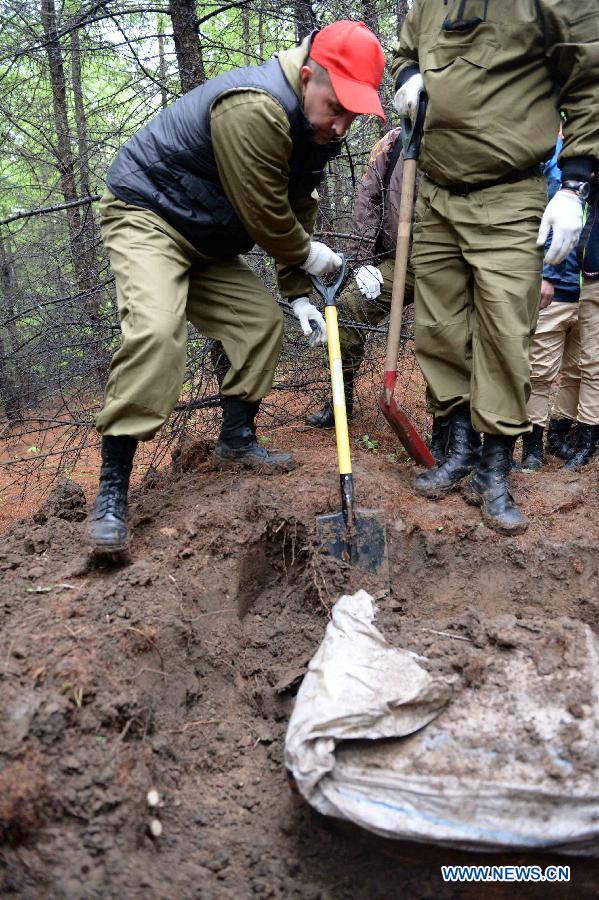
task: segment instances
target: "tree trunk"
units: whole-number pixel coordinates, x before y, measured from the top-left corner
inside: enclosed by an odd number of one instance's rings
[[[258,12],[258,50],[260,61],[264,61],[264,12],[261,7]]]
[[[311,0],[294,0],[293,4],[296,27],[296,32],[298,43],[315,29],[315,19],[311,4]]]
[[[158,41],[159,63],[159,77],[161,93],[161,106],[164,110],[168,104],[168,99],[166,83],[166,64],[164,48],[164,41],[162,15],[158,14]]]
[[[77,201],[78,197],[71,146],[71,137],[68,119],[66,84],[62,54],[57,34],[54,0],[41,0],[41,16],[45,37],[53,100],[54,121],[57,143],[56,149],[57,165],[60,177],[62,192],[65,202]],[[80,293],[86,299],[95,288],[95,283],[81,251],[81,219],[79,206],[66,210],[73,265]]]
[[[376,0],[362,0],[363,14],[365,24],[378,36],[378,30],[379,28],[377,4]]]
[[[244,51],[245,65],[249,66],[251,63],[250,26],[250,15],[248,6],[244,6],[241,10],[243,37],[243,47]]]
[[[396,0],[397,31],[398,36],[399,36],[403,22],[409,10],[409,5],[408,0]]]
[[[9,427],[22,423],[21,399],[18,390],[18,379],[15,378],[13,366],[10,361],[11,350],[16,344],[16,337],[12,323],[14,313],[17,290],[15,273],[12,259],[8,249],[0,236],[0,290],[2,297],[2,309],[7,324],[0,327],[0,398]]]
[[[81,196],[91,196],[89,160],[89,144],[87,130],[87,121],[83,96],[81,69],[81,54],[78,29],[74,28],[71,32],[71,69],[79,161],[79,183]],[[81,240],[79,244],[80,267],[85,271],[85,283],[96,292],[86,298],[86,307],[94,322],[98,315],[100,305],[97,292],[99,285],[99,266],[96,254],[97,231],[92,204],[80,208],[82,217],[81,228]]]
[[[195,0],[169,0],[169,12],[172,21],[175,49],[178,63],[181,87],[183,94],[205,81],[205,73],[199,37],[199,27]]]

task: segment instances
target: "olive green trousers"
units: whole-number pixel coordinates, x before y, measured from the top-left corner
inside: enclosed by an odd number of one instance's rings
[[[422,177],[416,204],[412,260],[415,276],[415,353],[427,382],[434,413],[445,417],[462,404],[469,403],[474,429],[485,433],[515,435],[531,429],[526,407],[530,392],[529,345],[535,330],[539,307],[543,248],[535,246],[538,230],[547,199],[545,180],[540,175],[512,184],[498,185],[463,196],[453,195]]]
[[[352,281],[353,287],[344,290],[338,306],[340,347],[344,373],[355,374],[363,360],[366,340],[369,332],[367,327],[376,327],[389,315],[390,311],[395,259],[389,256],[377,264],[383,278],[380,295],[374,300],[366,299]],[[414,281],[412,269],[408,266],[404,305],[412,303],[414,298]],[[348,321],[364,327],[357,328],[347,325]]]
[[[151,439],[176,405],[184,379],[187,350],[187,321],[191,322],[201,334],[221,342],[230,364],[222,385],[221,394],[251,401],[260,400],[271,388],[282,342],[283,320],[281,311],[273,297],[240,256],[219,260],[205,258],[171,226],[153,212],[125,204],[106,191],[101,202],[101,230],[116,282],[116,293],[122,332],[122,342],[111,363],[104,407],[96,419],[96,426],[103,435],[128,435],[143,440]]]

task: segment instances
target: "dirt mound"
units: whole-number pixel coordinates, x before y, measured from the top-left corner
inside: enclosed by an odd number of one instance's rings
[[[322,637],[330,607],[341,592],[357,590],[354,573],[321,557],[313,543],[315,515],[340,507],[331,435],[302,436],[296,471],[273,478],[211,470],[209,441],[180,447],[171,472],[157,473],[132,493],[132,563],[119,568],[91,565],[84,546],[84,496],[72,486],[62,485],[33,520],[18,523],[4,536],[0,550],[2,649],[0,824],[3,895],[42,898],[371,898],[480,896],[480,888],[442,884],[439,864],[479,860],[426,847],[373,845],[366,835],[347,834],[309,812],[290,792],[282,763],[283,739],[297,683]],[[566,616],[599,626],[597,537],[599,530],[596,465],[573,477],[553,463],[543,473],[515,475],[516,489],[533,524],[520,538],[500,538],[480,523],[479,513],[455,495],[438,504],[415,498],[409,487],[412,466],[365,449],[354,454],[358,498],[387,512],[392,594],[382,602],[382,622],[388,630],[408,629],[434,657],[435,630],[467,636],[474,649],[458,648],[461,675],[475,687],[486,674],[481,661],[487,641],[508,639],[521,614],[542,621]],[[596,896],[595,864],[571,859],[572,881],[555,890],[518,885],[521,896]],[[484,621],[507,615],[505,627],[493,637]],[[548,645],[542,658],[561,666],[558,651]],[[159,805],[148,806],[148,789],[158,790]],[[546,866],[552,859],[538,854],[527,862]],[[508,896],[497,884],[484,895]],[[152,819],[161,821],[162,835],[154,837]]]

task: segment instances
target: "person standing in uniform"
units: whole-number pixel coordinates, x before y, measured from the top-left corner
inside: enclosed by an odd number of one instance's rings
[[[531,392],[527,407],[533,430],[522,435],[522,469],[539,470],[544,464],[544,430],[548,423],[547,450],[561,456],[577,410],[580,379],[578,361],[580,347],[578,321],[581,274],[577,249],[575,247],[562,262],[553,266],[544,263],[540,309],[535,333],[530,346]],[[560,134],[553,155],[544,168],[550,199],[560,189],[562,176],[557,162],[564,141]],[[548,424],[551,385],[559,374],[562,387],[558,401],[553,405],[552,414]]]
[[[254,422],[262,398],[270,390],[282,340],[282,314],[274,299],[240,256],[257,243],[275,259],[280,292],[290,301],[304,333],[325,344],[327,332],[322,314],[309,302],[310,276],[335,271],[341,258],[325,244],[311,240],[317,209],[316,187],[323,178],[326,163],[340,152],[342,140],[357,114],[384,115],[377,91],[384,70],[384,53],[376,36],[361,22],[337,21],[260,66],[229,71],[188,92],[138,132],[121,149],[109,171],[101,208],[102,235],[115,277],[123,341],[112,362],[104,406],[95,423],[102,436],[101,486],[88,523],[89,536],[95,549],[110,551],[125,548],[127,535],[126,513],[129,478],[138,440],[151,440],[177,403],[185,372],[187,319],[206,337],[220,341],[230,364],[222,385],[223,421],[215,452],[215,464],[253,466],[264,472],[292,468],[290,454],[269,452],[257,442]]]
[[[393,66],[396,90],[394,105],[399,115],[413,117],[421,91],[426,91],[428,101],[419,166],[423,173],[416,205],[412,262],[415,274],[415,351],[437,414],[450,419],[448,458],[443,465],[418,475],[413,486],[421,495],[437,499],[452,490],[469,475],[463,496],[481,507],[484,522],[501,533],[521,534],[529,524],[513,499],[508,475],[516,436],[531,430],[526,407],[529,394],[529,343],[535,329],[540,297],[542,249],[549,231],[553,237],[545,261],[558,264],[577,243],[582,227],[584,206],[599,157],[599,119],[596,102],[599,79],[599,18],[596,0],[415,0],[404,22]],[[548,204],[540,163],[550,157],[560,122],[560,108],[567,113],[561,159],[562,185]],[[476,431],[484,433],[482,453],[478,454]]]
[[[596,188],[586,211],[586,222],[578,249],[581,282],[576,324],[572,331],[568,347],[569,353],[560,371],[560,387],[555,402],[547,443],[553,443],[553,451],[566,460],[565,468],[574,472],[588,464],[596,453],[599,445],[599,199]]]

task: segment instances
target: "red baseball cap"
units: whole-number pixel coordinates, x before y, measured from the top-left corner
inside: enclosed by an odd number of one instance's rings
[[[326,69],[338,100],[345,109],[357,114],[375,114],[385,121],[385,117],[377,90],[382,80],[385,63],[384,53],[381,44],[375,35],[364,23],[347,20],[340,20],[329,25],[318,31],[313,40],[309,54],[312,59]]]

